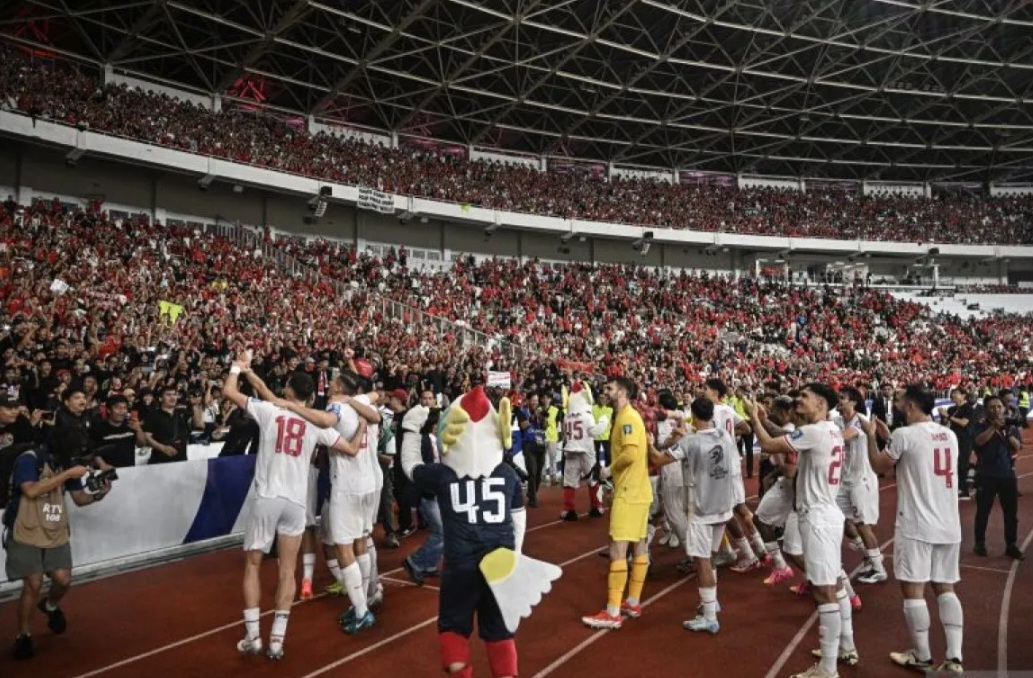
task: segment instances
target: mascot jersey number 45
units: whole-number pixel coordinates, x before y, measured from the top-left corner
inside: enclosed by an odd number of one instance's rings
[[[469,678],[473,675],[468,644],[476,614],[480,638],[485,642],[493,678],[518,676],[517,657],[514,635],[521,617],[527,617],[562,572],[557,566],[528,558],[520,553],[526,525],[521,480],[511,466],[503,462],[504,449],[510,448],[511,410],[509,401],[503,398],[497,412],[480,386],[459,397],[442,415],[438,427],[441,463],[424,464],[419,453],[407,453],[411,448],[403,447],[402,469],[421,491],[435,495],[441,511],[444,535],[444,563],[441,573],[438,626],[442,668],[453,678]],[[408,435],[418,435],[430,411],[418,405],[408,412],[401,423]]]

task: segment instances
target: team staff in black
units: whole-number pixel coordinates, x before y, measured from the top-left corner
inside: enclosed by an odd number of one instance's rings
[[[946,410],[946,422],[957,438],[959,446],[959,456],[957,462],[957,472],[959,499],[966,500],[970,499],[968,480],[969,463],[973,447],[973,409],[967,398],[967,393],[962,389],[954,389],[951,393],[951,398],[954,404]]]
[[[1014,468],[1014,459],[1021,447],[1021,434],[1016,426],[1007,422],[1004,403],[998,396],[992,395],[983,400],[987,417],[977,431],[974,442],[977,459],[976,493],[977,509],[975,524],[975,553],[982,556],[988,555],[985,543],[985,535],[989,517],[995,498],[999,496],[1004,518],[1004,527],[1006,547],[1005,554],[1019,560],[1025,559],[1017,544],[1017,508],[1018,498],[1017,479]]]

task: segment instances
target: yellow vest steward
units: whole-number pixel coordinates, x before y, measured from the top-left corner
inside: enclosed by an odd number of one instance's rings
[[[558,433],[557,421],[560,410],[555,406],[550,406],[547,413],[547,424],[545,434],[546,442],[558,442],[559,438]]]
[[[606,441],[610,440],[613,420],[613,411],[611,407],[599,405],[593,405],[593,417],[597,423],[602,420],[604,414],[607,420],[607,428],[594,439],[597,441]]]

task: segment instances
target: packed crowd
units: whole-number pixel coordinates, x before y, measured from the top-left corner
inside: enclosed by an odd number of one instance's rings
[[[995,389],[1029,383],[1027,338],[1033,319],[1008,314],[963,320],[869,289],[799,287],[745,277],[738,280],[625,266],[550,265],[528,261],[462,259],[447,273],[413,270],[403,248],[379,259],[348,245],[269,238],[270,244],[308,264],[320,275],[290,275],[261,255],[207,232],[111,219],[98,204],[73,212],[56,200],[22,208],[11,202],[0,212],[0,292],[0,349],[4,362],[2,389],[32,410],[53,411],[60,391],[73,381],[85,381],[92,407],[111,395],[127,395],[131,409],[155,403],[168,385],[210,411],[209,422],[222,420],[217,394],[233,352],[246,343],[263,357],[262,371],[275,389],[297,368],[319,374],[347,364],[346,348],[362,359],[385,389],[414,389],[422,383],[447,396],[463,392],[487,370],[511,372],[516,390],[552,392],[560,372],[629,374],[649,390],[680,383],[697,383],[709,376],[745,375],[754,384],[819,378],[835,384],[864,386],[926,378],[939,390],[980,377]],[[492,337],[491,348],[461,339],[462,326]],[[335,301],[330,281],[345,283],[352,293]],[[384,312],[385,301],[399,302],[411,310],[399,315]],[[443,330],[422,319],[435,317],[450,321]]]
[[[1033,242],[1033,198],[1023,196],[987,198],[953,191],[930,200],[887,194],[865,196],[820,188],[806,192],[672,184],[646,179],[607,179],[578,173],[544,172],[521,165],[467,159],[410,147],[391,148],[323,133],[309,134],[294,122],[248,110],[228,109],[217,113],[166,95],[118,85],[102,85],[97,76],[55,61],[31,60],[16,48],[0,47],[0,105],[29,115],[193,152],[348,184],[368,186],[390,192],[518,212],[639,225],[740,233],[916,242],[1021,244]]]

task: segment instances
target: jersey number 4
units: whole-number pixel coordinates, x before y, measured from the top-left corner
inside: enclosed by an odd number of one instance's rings
[[[303,442],[307,426],[304,420],[291,417],[280,416],[275,419],[277,426],[277,432],[276,453],[297,457],[302,454]]]
[[[505,521],[505,478],[488,478],[484,481],[467,480],[450,483],[450,497],[453,510],[456,514],[466,513],[468,523],[475,524],[481,522],[489,524],[498,524]]]
[[[947,488],[953,488],[953,478],[952,453],[951,448],[934,448],[933,461],[935,475],[944,477]]]

